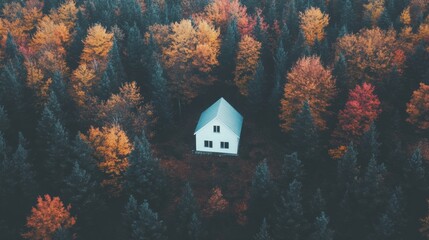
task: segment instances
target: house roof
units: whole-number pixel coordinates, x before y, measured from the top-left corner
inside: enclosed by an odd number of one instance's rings
[[[194,134],[195,134],[202,128],[214,119],[217,119],[227,126],[233,132],[239,137],[240,137],[242,126],[243,118],[241,114],[237,111],[222,97],[208,108],[201,114],[197,125]]]

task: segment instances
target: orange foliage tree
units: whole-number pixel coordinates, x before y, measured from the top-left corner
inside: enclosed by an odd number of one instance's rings
[[[162,49],[163,55],[163,61],[170,79],[169,86],[174,98],[179,101],[179,107],[181,102],[188,102],[192,99],[197,96],[200,87],[206,85],[211,84],[214,79],[209,74],[214,66],[218,65],[218,58],[220,47],[219,31],[205,21],[201,21],[194,27],[190,20],[183,20],[177,23],[173,23],[170,27],[168,37],[168,41]]]
[[[78,68],[74,71],[72,76],[71,78],[72,94],[71,94],[76,102],[79,106],[84,106],[90,96],[90,94],[95,83],[96,75],[95,71],[91,68],[86,65],[88,64],[80,64]]]
[[[310,7],[312,8],[307,9],[304,13],[300,12],[300,27],[304,34],[307,43],[310,47],[314,44],[316,40],[320,42],[324,39],[325,35],[325,29],[329,23],[329,15],[325,14],[318,8]]]
[[[326,125],[325,118],[327,114],[327,109],[336,93],[335,80],[330,69],[323,67],[319,57],[313,56],[309,57],[304,57],[298,60],[291,70],[287,75],[288,80],[284,88],[284,95],[281,101],[281,106],[279,118],[281,122],[280,125],[281,129],[285,132],[290,131],[296,115],[302,108],[305,101],[308,101],[312,111],[312,115],[316,126],[320,129],[325,129]]]
[[[204,211],[207,216],[212,216],[217,213],[223,212],[228,207],[229,203],[226,199],[224,199],[221,189],[218,187],[216,187],[212,189],[212,194],[208,200],[207,205],[207,206]]]
[[[154,113],[152,104],[144,103],[144,99],[141,95],[139,89],[135,81],[130,83],[125,83],[120,89],[119,94],[112,94],[110,98],[106,101],[100,104],[99,119],[107,123],[119,123],[129,133],[133,133],[133,135],[137,135],[141,134],[142,129],[145,129],[145,133],[150,137],[154,137],[154,126],[157,120]]]
[[[369,0],[368,3],[364,4],[364,16],[365,18],[370,20],[372,25],[375,26],[376,26],[379,19],[384,10],[384,8],[385,0]]]
[[[411,100],[408,102],[406,110],[409,116],[406,121],[423,130],[429,129],[429,85],[421,83],[419,89],[415,90],[412,95]]]
[[[377,118],[381,111],[380,102],[374,91],[374,87],[368,83],[363,83],[361,86],[357,85],[354,89],[350,91],[348,101],[347,101],[344,109],[339,112],[339,120],[338,127],[334,133],[335,136],[342,139],[345,139],[344,143],[346,144],[351,141],[358,141],[360,136],[361,136],[368,131],[371,125]]]
[[[27,226],[30,230],[22,235],[24,238],[37,240],[42,239],[47,240],[51,240],[55,232],[60,228],[65,229],[71,228],[75,223],[76,219],[70,215],[71,206],[64,207],[63,203],[59,197],[52,197],[47,194],[43,198],[39,196],[37,200],[37,204],[35,208],[34,206],[31,211],[31,215],[27,219]]]
[[[194,18],[197,19],[201,18],[205,20],[210,22],[221,29],[224,33],[226,30],[228,22],[233,19],[237,19],[237,26],[239,31],[241,35],[246,35],[251,33],[255,24],[255,19],[250,17],[247,13],[247,9],[246,6],[242,5],[239,0],[215,0],[205,7],[203,13],[194,15]]]
[[[122,189],[122,176],[128,166],[128,156],[132,150],[132,146],[126,134],[118,124],[114,124],[105,126],[100,129],[98,128],[91,127],[88,132],[88,136],[81,135],[82,139],[88,142],[94,149],[96,157],[98,160],[98,167],[106,176],[106,178],[102,180],[102,185],[114,196],[118,196]]]
[[[352,80],[351,85],[355,85],[358,80],[373,82],[379,82],[389,75],[395,67],[399,70],[403,68],[403,62],[397,62],[395,57],[398,53],[397,51],[400,47],[394,30],[384,31],[378,28],[372,29],[362,29],[359,33],[346,35],[338,40],[337,47],[337,55],[342,53],[345,57],[347,62],[347,71],[348,77]]]
[[[240,40],[239,44],[236,62],[236,68],[234,74],[234,81],[239,90],[242,95],[247,96],[248,94],[248,82],[254,77],[259,59],[260,57],[261,43],[251,37],[252,36],[247,35]]]

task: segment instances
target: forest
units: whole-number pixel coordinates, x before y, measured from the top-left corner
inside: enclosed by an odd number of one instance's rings
[[[429,240],[429,0],[0,0],[0,239],[65,240],[80,239],[147,240]],[[201,112],[223,96],[245,117],[238,156],[199,155],[193,153],[195,142],[194,130]]]

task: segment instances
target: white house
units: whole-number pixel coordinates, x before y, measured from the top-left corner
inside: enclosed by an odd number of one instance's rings
[[[236,155],[238,152],[239,143],[243,120],[242,115],[231,106],[224,98],[221,98],[213,104],[201,114],[194,133],[196,141],[196,152],[206,152],[230,154]]]

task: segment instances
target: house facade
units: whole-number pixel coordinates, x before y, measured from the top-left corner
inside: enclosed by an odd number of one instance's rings
[[[238,151],[243,120],[242,115],[231,106],[224,98],[221,98],[213,104],[202,113],[200,117],[194,133],[196,142],[196,152],[205,152],[229,154],[236,155]]]

